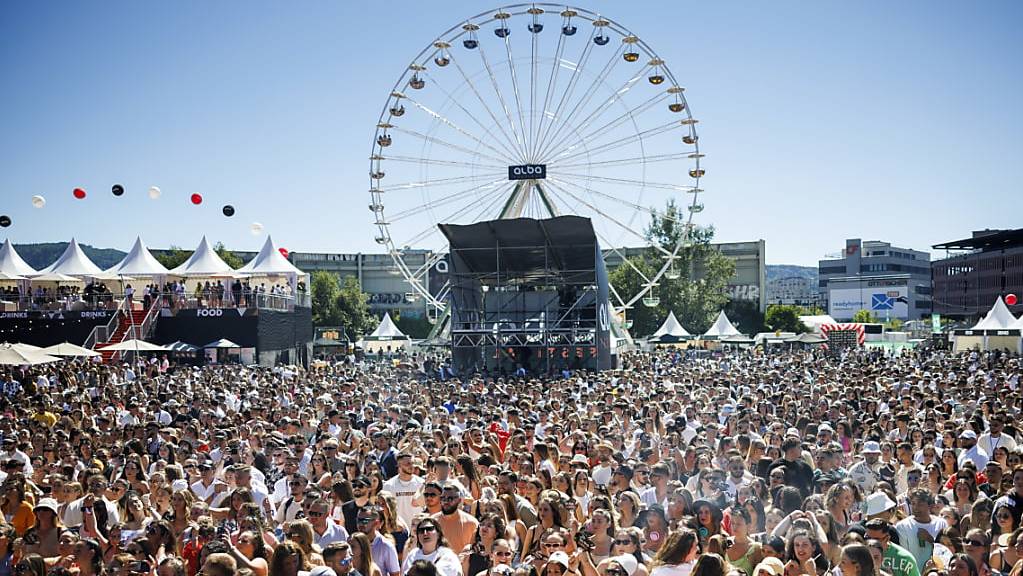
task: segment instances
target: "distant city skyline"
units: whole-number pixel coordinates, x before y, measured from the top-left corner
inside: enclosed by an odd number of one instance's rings
[[[0,8],[0,63],[7,74],[0,139],[0,212],[14,221],[0,236],[17,244],[76,239],[92,246],[127,250],[138,234],[151,246],[193,248],[203,234],[238,251],[257,251],[269,232],[278,244],[299,252],[379,252],[367,203],[367,161],[375,123],[392,85],[418,51],[451,25],[498,4],[474,2],[312,3],[297,8],[266,1],[171,4],[122,0],[102,3],[9,3]],[[765,239],[767,263],[812,266],[852,238],[883,241],[918,250],[986,228],[1019,228],[1023,112],[1016,102],[1023,91],[1021,4],[1006,0],[987,3],[967,15],[962,4],[917,1],[898,3],[761,3],[584,2],[579,6],[606,14],[640,35],[667,61],[682,84],[699,125],[701,150],[706,153],[705,205],[698,221],[716,226],[716,243]],[[32,195],[45,196],[45,208],[32,208]],[[225,203],[237,208],[233,219],[220,214]],[[114,198],[109,187],[124,184],[126,195]],[[146,196],[154,184],[164,192],[157,201]],[[264,225],[263,236],[249,233],[252,221]],[[71,196],[76,186],[87,190],[84,201]],[[200,206],[189,203],[193,192],[204,196]]]

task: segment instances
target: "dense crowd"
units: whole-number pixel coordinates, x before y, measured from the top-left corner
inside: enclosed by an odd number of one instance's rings
[[[317,368],[181,367],[154,359],[120,366],[75,362],[2,370],[0,576],[236,576],[824,576],[984,576],[1023,573],[1023,452],[1019,449],[1020,358],[991,353],[908,352],[896,357],[862,351],[831,358],[818,351],[691,358],[667,351],[624,356],[620,370],[555,379],[478,377],[466,381],[436,377],[423,356],[404,363],[341,363]]]

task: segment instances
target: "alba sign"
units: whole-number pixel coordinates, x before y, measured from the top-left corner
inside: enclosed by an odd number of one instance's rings
[[[527,164],[525,165],[508,166],[508,180],[546,179],[546,165],[542,164]]]

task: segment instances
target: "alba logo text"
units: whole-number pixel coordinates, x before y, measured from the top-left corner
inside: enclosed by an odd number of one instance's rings
[[[546,165],[542,164],[527,164],[523,165],[509,166],[508,171],[508,180],[546,179]]]

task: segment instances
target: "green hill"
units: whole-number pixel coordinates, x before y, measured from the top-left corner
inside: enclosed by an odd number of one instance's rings
[[[812,285],[816,285],[818,281],[818,269],[815,267],[811,267],[791,265],[766,265],[765,269],[766,275],[766,280],[769,282],[776,279],[791,277],[805,277],[812,281]]]
[[[68,242],[56,242],[52,243],[14,244],[14,248],[18,253],[29,265],[38,270],[51,265],[66,249]],[[117,264],[127,253],[115,249],[97,248],[84,244],[80,244],[86,255],[101,269],[105,269]]]

